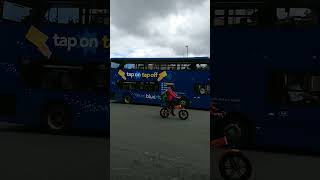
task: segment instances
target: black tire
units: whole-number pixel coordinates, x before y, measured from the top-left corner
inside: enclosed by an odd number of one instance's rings
[[[179,114],[179,118],[182,120],[184,120],[188,119],[189,115],[188,111],[184,109],[183,109],[181,110],[180,110],[178,114]]]
[[[68,132],[71,128],[71,119],[69,111],[67,111],[67,109],[62,105],[60,106],[54,106],[48,107],[44,114],[42,122],[44,129],[49,132],[57,134],[60,134]]]
[[[225,153],[222,157],[219,162],[219,169],[221,177],[225,180],[249,180],[252,174],[252,166],[248,158],[238,151],[230,151]]]
[[[132,98],[129,96],[124,96],[123,98],[123,102],[126,104],[131,104],[132,102]]]
[[[170,113],[169,109],[165,107],[163,107],[160,111],[160,116],[163,118],[168,118],[168,117]]]

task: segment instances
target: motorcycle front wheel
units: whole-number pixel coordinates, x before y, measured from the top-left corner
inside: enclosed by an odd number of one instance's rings
[[[219,163],[219,169],[221,176],[224,180],[247,180],[251,177],[252,171],[252,167],[250,162],[248,158],[245,156],[239,151],[227,151],[220,160]]]

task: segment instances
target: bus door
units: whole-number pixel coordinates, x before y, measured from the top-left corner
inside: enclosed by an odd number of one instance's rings
[[[194,95],[192,99],[192,106],[194,106],[200,108],[208,109],[210,105],[210,83],[209,81],[204,83],[196,82],[194,85]]]
[[[317,115],[319,115],[320,108],[315,105],[320,102],[319,100],[319,95],[317,96],[316,90],[320,91],[320,76],[315,76],[302,72],[272,72],[269,85],[270,91],[269,101],[265,108],[266,117],[263,126],[265,130],[263,133],[265,137],[266,142],[271,142],[277,145],[295,146],[304,147],[314,144],[320,134],[317,126],[320,122]],[[319,85],[315,84],[319,82]]]

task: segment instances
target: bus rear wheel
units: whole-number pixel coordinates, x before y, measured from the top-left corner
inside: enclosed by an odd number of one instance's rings
[[[129,104],[133,103],[132,102],[132,98],[129,96],[125,96],[123,99],[124,103]]]
[[[70,128],[71,125],[70,120],[69,114],[64,107],[50,107],[46,112],[44,118],[43,123],[46,130],[52,133],[58,133],[58,134],[67,132]]]

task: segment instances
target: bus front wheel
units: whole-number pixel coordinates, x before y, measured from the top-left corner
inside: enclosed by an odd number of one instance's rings
[[[69,113],[67,112],[65,108],[61,107],[51,107],[47,109],[47,110],[44,117],[43,123],[46,130],[52,133],[63,133],[70,129],[71,124],[70,121]]]

